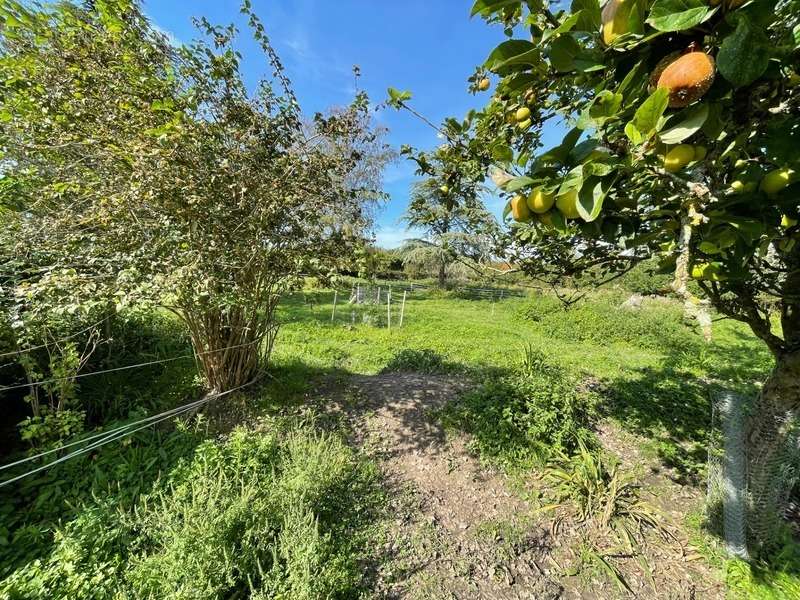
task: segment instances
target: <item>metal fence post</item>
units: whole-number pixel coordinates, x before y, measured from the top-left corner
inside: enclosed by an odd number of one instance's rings
[[[407,292],[408,291],[404,290],[401,308],[399,327],[403,326],[404,315],[404,311],[406,299]]]
[[[390,287],[387,293],[387,329],[391,329],[391,289]]]
[[[337,299],[338,295],[338,290],[334,290],[334,294],[333,305],[332,311],[331,322],[334,322],[335,316]]]

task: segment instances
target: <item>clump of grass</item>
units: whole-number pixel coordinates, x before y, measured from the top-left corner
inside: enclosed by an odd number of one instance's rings
[[[209,599],[222,597],[317,598],[357,594],[365,582],[360,563],[380,499],[375,466],[363,461],[336,435],[317,432],[306,427],[283,430],[276,427],[266,432],[238,429],[225,442],[207,441],[199,445],[191,457],[182,461],[128,510],[108,500],[85,505],[76,517],[58,530],[50,553],[18,570],[0,584],[0,596],[24,598],[77,597],[87,599],[120,597]]]
[[[601,531],[613,529],[629,547],[633,547],[635,539],[647,528],[662,531],[656,511],[640,499],[638,485],[620,472],[616,463],[611,461],[599,451],[591,451],[583,442],[578,441],[578,452],[570,456],[563,454],[546,471],[545,477],[553,484],[552,490],[558,503],[571,502],[575,509],[578,522],[586,523]]]
[[[554,534],[558,531],[564,520],[571,517],[579,524],[583,525],[584,539],[580,560],[581,565],[589,566],[607,577],[622,591],[633,593],[621,569],[616,565],[613,558],[621,545],[627,554],[635,557],[643,571],[653,583],[652,573],[645,557],[639,549],[647,531],[656,531],[664,537],[670,537],[668,531],[661,526],[659,516],[656,510],[640,498],[640,487],[629,477],[619,471],[617,463],[605,455],[602,450],[589,448],[582,442],[578,442],[578,452],[571,455],[562,454],[546,469],[544,477],[551,485],[550,491],[555,503],[542,507],[543,511],[560,510],[553,523]]]
[[[453,369],[445,361],[441,355],[433,350],[429,349],[402,349],[391,358],[385,367],[384,372],[414,372],[428,374],[436,374],[448,372]]]

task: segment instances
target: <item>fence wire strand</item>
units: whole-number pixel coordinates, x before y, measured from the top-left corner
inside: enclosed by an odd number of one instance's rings
[[[85,442],[89,439],[97,440],[82,448],[73,451],[53,461],[7,480],[0,482],[0,487],[7,486],[24,478],[81,455],[128,436],[169,419],[187,413],[212,401],[231,394],[255,383],[250,382],[224,392],[209,395],[201,399],[184,405],[107,432],[103,432],[90,437],[60,447],[28,459],[2,466],[0,471],[60,450],[70,446]]]

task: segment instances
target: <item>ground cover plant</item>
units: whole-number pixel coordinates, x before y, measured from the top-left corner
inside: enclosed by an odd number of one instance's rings
[[[317,289],[313,305],[298,294],[287,297],[276,312],[282,323],[274,356],[272,375],[256,406],[273,414],[302,406],[313,382],[328,378],[343,385],[353,375],[402,372],[468,377],[476,386],[434,414],[450,432],[468,432],[475,455],[522,480],[559,461],[560,453],[577,451],[581,442],[591,449],[601,446],[593,429],[599,420],[609,418],[636,438],[636,445],[689,484],[705,474],[707,455],[704,451],[712,427],[710,399],[701,378],[720,379],[744,393],[753,393],[752,382],[769,369],[769,357],[739,323],[718,321],[711,346],[700,343],[678,348],[665,344],[660,346],[608,329],[605,339],[600,328],[591,336],[563,336],[572,310],[557,309],[559,328],[528,318],[531,311],[547,315],[557,305],[540,293],[496,302],[462,299],[421,292],[408,298],[403,328],[329,321],[333,293]],[[100,512],[118,528],[117,515],[130,514],[145,495],[157,493],[174,501],[163,486],[176,461],[191,462],[206,435],[204,427],[157,433],[157,439],[139,433],[131,444],[101,450],[94,459],[60,465],[27,482],[17,502],[8,502],[6,539],[27,550],[3,561],[22,569],[32,581],[54,576],[46,560],[58,546],[55,531],[66,527],[85,512]],[[613,323],[622,318],[641,319],[632,329],[649,326],[653,339],[660,331],[682,326],[687,336],[702,337],[681,321],[679,308],[653,303],[633,312],[619,305],[619,292],[592,292],[578,309],[584,318]],[[86,385],[85,390],[101,403],[105,387],[111,395],[127,383],[125,376],[109,377],[99,388]],[[176,531],[174,539],[157,546],[178,564],[181,544],[190,543]],[[352,547],[324,555],[348,562],[360,553]],[[713,536],[698,522],[691,530],[713,548]],[[230,563],[211,561],[206,568],[223,573],[238,567]],[[766,582],[781,577],[794,581],[790,566],[782,575],[774,569],[766,571]],[[259,434],[282,440],[281,426],[274,423]],[[352,503],[370,503],[373,492],[368,488]],[[90,580],[87,563],[80,563],[78,581]],[[351,570],[343,589],[362,585]],[[150,380],[153,394],[162,394],[161,377]],[[145,380],[136,380],[143,398],[149,398]],[[730,567],[738,586],[745,579],[741,571]],[[603,564],[586,554],[586,569]],[[614,562],[595,547],[600,557],[614,567]],[[170,519],[175,515],[161,514],[147,518]],[[174,364],[175,376],[185,367]],[[327,558],[316,565],[324,571]],[[318,435],[306,427],[304,435]],[[179,590],[180,580],[170,580]]]
[[[35,497],[34,509],[26,515],[29,525],[7,537],[3,555],[4,573],[0,594],[12,598],[82,597],[215,598],[239,594],[261,597],[311,598],[353,596],[366,582],[361,562],[382,497],[374,467],[356,456],[338,435],[316,431],[306,423],[261,422],[258,430],[238,428],[222,439],[202,439],[194,429],[168,433],[162,441],[151,437],[134,440],[135,448],[103,450],[94,458],[91,470],[78,461],[68,470],[54,468],[50,479],[27,488],[23,497]],[[52,510],[64,501],[80,503],[71,515]],[[42,537],[34,530],[50,522],[53,529]],[[62,481],[84,490],[63,490],[57,482]],[[112,470],[113,480],[106,489],[102,478]],[[134,484],[139,478],[148,479],[141,488]]]

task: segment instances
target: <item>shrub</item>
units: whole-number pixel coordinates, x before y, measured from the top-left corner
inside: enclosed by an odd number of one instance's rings
[[[593,399],[589,394],[578,391],[575,380],[562,371],[539,360],[528,360],[519,372],[490,380],[464,396],[446,410],[445,421],[472,434],[474,447],[484,457],[510,467],[530,462],[542,464],[555,452],[571,452],[577,448],[580,441],[592,442],[590,427],[594,412]]]
[[[429,374],[434,374],[446,372],[449,368],[445,363],[441,355],[430,349],[403,349],[395,354],[390,360],[384,370],[386,372],[413,372]]]

